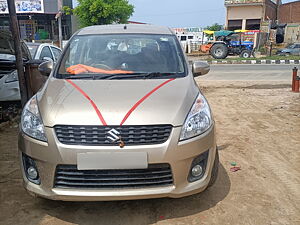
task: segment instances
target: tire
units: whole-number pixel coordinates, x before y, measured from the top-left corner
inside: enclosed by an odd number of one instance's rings
[[[212,58],[219,59],[225,59],[228,55],[228,49],[226,45],[224,44],[215,44],[211,47],[210,54],[214,57]]]
[[[252,51],[247,50],[243,50],[240,55],[241,58],[250,58],[252,53],[250,52]]]
[[[219,166],[219,158],[218,147],[216,150],[216,154],[212,170],[210,182],[209,181],[208,187],[211,187],[216,181],[218,176]]]

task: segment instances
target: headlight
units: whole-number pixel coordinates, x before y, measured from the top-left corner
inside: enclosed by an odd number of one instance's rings
[[[14,71],[9,75],[7,77],[5,80],[5,83],[8,83],[18,81],[18,74],[16,70]]]
[[[33,96],[27,103],[24,108],[22,113],[21,122],[22,131],[29,136],[36,139],[47,142],[47,140],[44,129],[44,126],[41,118],[40,115],[38,107],[37,102],[36,96]]]
[[[187,139],[192,138],[201,134],[208,130],[211,127],[212,123],[212,118],[210,109],[206,99],[205,100],[204,96],[200,93],[196,99],[186,119],[181,131],[180,141],[186,140]]]

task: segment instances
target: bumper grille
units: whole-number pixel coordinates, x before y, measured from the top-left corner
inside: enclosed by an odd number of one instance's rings
[[[160,144],[166,142],[168,139],[172,130],[172,125],[157,125],[135,126],[83,126],[55,125],[55,132],[58,139],[61,143],[71,145],[79,145],[112,146],[117,146],[119,143],[112,143],[107,137],[107,133],[112,129],[117,130],[120,134],[123,142],[127,145],[143,145]]]
[[[72,188],[95,189],[109,189],[132,188],[138,188],[155,187],[168,186],[173,184],[173,179],[171,169],[169,164],[152,164],[146,169],[136,169],[114,170],[84,170],[78,171],[76,165],[58,165],[56,169],[54,187],[61,188]]]

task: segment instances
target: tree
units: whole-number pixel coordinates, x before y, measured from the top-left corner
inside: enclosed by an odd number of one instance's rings
[[[134,5],[129,4],[128,0],[78,0],[78,6],[71,12],[78,16],[80,23],[82,27],[94,25],[99,25],[117,23],[126,23],[134,11]],[[67,14],[71,13],[69,9],[64,8],[64,10]]]
[[[223,25],[217,24],[219,23],[214,23],[213,25],[205,27],[204,30],[215,31],[219,31],[223,29],[224,28]],[[207,38],[208,37],[209,39],[213,39],[213,34],[205,34]]]
[[[217,24],[219,23],[214,23],[213,25],[205,27],[204,30],[217,31],[219,31],[223,29],[223,25]]]

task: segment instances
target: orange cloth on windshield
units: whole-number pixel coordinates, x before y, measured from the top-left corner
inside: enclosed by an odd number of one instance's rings
[[[81,64],[76,64],[78,65],[74,65],[67,68],[66,71],[71,74],[75,74],[90,73],[96,73],[113,74],[122,73],[126,74],[130,74],[134,73],[132,71],[120,70],[106,70],[93,67]]]

